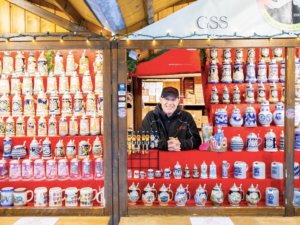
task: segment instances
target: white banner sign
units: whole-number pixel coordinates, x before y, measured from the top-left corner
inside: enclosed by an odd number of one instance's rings
[[[154,39],[192,39],[223,38],[269,38],[273,35],[273,38],[292,37],[297,37],[298,33],[300,36],[300,0],[198,0],[190,5],[136,32],[127,38],[133,40]]]

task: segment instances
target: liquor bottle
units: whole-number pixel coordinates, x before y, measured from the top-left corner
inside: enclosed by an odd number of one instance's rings
[[[141,138],[140,131],[137,131],[137,141],[136,152],[139,153],[140,153],[141,149]]]
[[[155,131],[155,135],[154,139],[155,137],[154,142],[154,148],[157,149],[158,147],[159,138],[159,134],[158,131]]]
[[[131,153],[132,146],[131,137],[131,133],[132,132],[128,131],[127,138],[127,151],[130,156]]]
[[[155,136],[154,135],[154,131],[151,131],[150,134],[150,148],[153,149],[154,149],[154,145],[155,147],[154,142]]]
[[[142,131],[142,154],[144,154],[145,148],[145,142],[146,140],[145,131]]]
[[[150,139],[149,135],[149,131],[146,131],[145,144],[145,153],[148,154],[149,150],[149,137]]]
[[[136,133],[134,130],[132,133],[132,153],[135,153],[136,149]]]

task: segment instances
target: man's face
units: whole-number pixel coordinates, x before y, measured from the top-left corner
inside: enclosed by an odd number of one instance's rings
[[[177,108],[179,104],[179,98],[177,98],[171,95],[165,97],[164,98],[160,97],[160,101],[163,112],[167,114],[169,116],[170,116],[174,113]]]

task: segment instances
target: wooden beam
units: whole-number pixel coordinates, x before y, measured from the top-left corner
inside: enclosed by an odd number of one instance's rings
[[[295,123],[294,118],[289,118],[286,116],[284,116],[284,134],[285,138],[284,143],[284,179],[285,213],[286,216],[294,216],[295,212],[293,203],[294,199],[294,150],[295,136],[294,132]],[[295,50],[297,50],[293,47],[288,47],[290,48],[286,48],[286,55],[285,59],[286,65],[285,72],[286,76],[285,81],[285,111],[292,109],[295,110]]]
[[[142,79],[140,79],[136,77],[135,77],[131,80],[133,80],[133,90],[134,102],[133,107],[134,125],[134,130],[136,131],[140,130],[140,129],[142,122]]]
[[[54,0],[58,8],[62,10],[69,18],[71,18],[74,23],[78,24],[78,25],[82,23],[83,19],[83,18],[79,13],[68,0]]]
[[[153,16],[154,18],[153,14],[154,16],[153,9],[153,0],[143,0],[144,10],[145,8],[146,18],[147,20],[149,25],[153,23],[154,21]]]
[[[6,0],[9,2],[32,13],[44,19],[57,25],[70,31],[83,31],[87,32],[88,30],[62,18],[47,11],[29,2],[22,0]]]

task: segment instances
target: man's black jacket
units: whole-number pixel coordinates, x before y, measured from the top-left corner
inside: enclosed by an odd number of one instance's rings
[[[190,113],[181,110],[180,105],[173,114],[169,118],[162,110],[159,103],[153,111],[148,112],[143,121],[140,131],[159,131],[159,138],[158,149],[163,150],[168,150],[168,143],[169,137],[178,137],[181,144],[181,150],[198,149],[201,143],[201,139],[196,125],[193,118]]]

